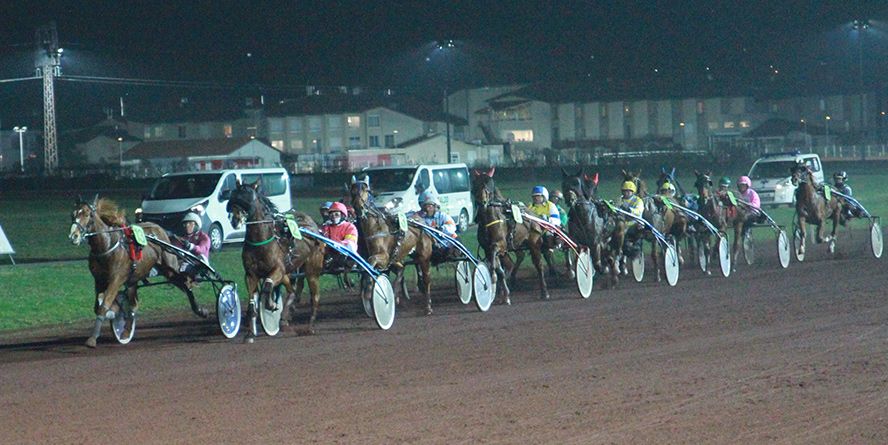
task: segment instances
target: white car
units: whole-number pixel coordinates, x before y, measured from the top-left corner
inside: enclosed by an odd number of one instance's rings
[[[799,152],[767,154],[755,161],[749,171],[748,176],[752,179],[753,188],[759,195],[763,206],[793,205],[794,201],[794,194],[796,187],[791,184],[791,168],[799,162],[804,162],[812,171],[817,182],[823,182],[824,178],[821,160],[817,154],[803,154]]]

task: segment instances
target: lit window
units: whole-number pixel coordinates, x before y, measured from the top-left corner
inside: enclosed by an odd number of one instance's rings
[[[144,130],[144,139],[148,139],[152,137],[151,127],[145,127]]]
[[[728,121],[724,122],[724,128],[727,129],[731,129],[735,128],[735,123],[732,121]]]
[[[704,103],[705,102],[699,101],[697,103],[697,113],[699,114],[703,114],[705,110]]]
[[[378,115],[368,115],[368,122],[367,120],[368,127],[374,128],[378,128],[380,125],[380,116]]]
[[[164,132],[162,126],[156,126],[154,129],[154,136],[157,137],[163,137]]]
[[[284,144],[283,140],[272,140],[271,143],[272,147],[282,151],[284,148]]]
[[[520,142],[533,142],[533,130],[513,130],[504,132],[504,139],[509,141]]]
[[[739,124],[741,128],[749,128],[750,126],[750,125],[749,121],[740,121]]]
[[[223,127],[224,134],[226,138],[228,138],[232,137],[233,133],[232,125],[230,124],[225,124]]]
[[[347,119],[347,124],[349,128],[360,128],[361,123],[360,125],[361,120],[360,116],[348,116]]]

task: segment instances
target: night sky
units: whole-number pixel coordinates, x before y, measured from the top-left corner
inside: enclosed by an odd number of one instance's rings
[[[296,95],[299,85],[356,84],[391,88],[420,96],[440,94],[442,88],[518,82],[601,80],[645,81],[659,77],[678,79],[691,85],[708,82],[744,85],[780,84],[788,88],[838,90],[853,88],[858,77],[858,36],[848,25],[855,17],[871,20],[862,44],[865,80],[869,84],[885,83],[888,73],[888,0],[867,2],[733,1],[642,1],[584,2],[434,1],[424,2],[320,1],[256,2],[4,1],[0,9],[0,79],[33,75],[33,45],[35,28],[56,19],[61,45],[65,50],[62,73],[71,75],[209,82],[193,94],[243,95],[255,90],[279,98]],[[81,116],[101,115],[102,104],[112,104],[115,96],[131,93],[134,97],[187,94],[181,88],[60,82],[60,114],[77,107]],[[40,104],[40,84],[34,81],[0,85],[2,127]],[[453,40],[453,49],[437,50],[434,42],[444,43]]]

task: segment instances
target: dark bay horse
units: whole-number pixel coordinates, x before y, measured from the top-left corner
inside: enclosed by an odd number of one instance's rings
[[[525,219],[519,224],[511,213],[511,202],[503,199],[493,180],[494,168],[485,173],[473,170],[472,181],[472,195],[477,211],[478,235],[479,245],[484,251],[490,269],[494,271],[492,282],[502,296],[504,304],[511,305],[510,292],[506,277],[513,276],[517,271],[516,263],[511,260],[508,253],[526,249],[530,251],[533,262],[538,274],[541,298],[548,299],[549,295],[545,279],[542,261],[543,237],[543,229],[537,224]],[[498,280],[501,286],[496,287]]]
[[[242,253],[242,258],[248,294],[251,299],[256,292],[261,292],[260,301],[266,301],[267,309],[276,309],[270,295],[277,286],[283,284],[288,294],[282,308],[281,325],[289,324],[290,311],[297,294],[290,279],[291,274],[301,269],[308,283],[312,304],[312,310],[308,328],[309,333],[314,333],[313,327],[319,306],[319,278],[323,268],[325,245],[319,241],[308,237],[297,239],[290,234],[283,235],[283,219],[277,215],[277,210],[273,203],[259,193],[260,182],[250,184],[239,184],[232,193],[227,207],[233,228],[237,229],[246,223],[246,233]],[[300,212],[293,212],[298,226],[317,233],[318,228],[310,217]]]
[[[600,273],[610,276],[611,284],[616,284],[618,280],[617,259],[617,249],[613,242],[613,235],[618,229],[618,222],[602,201],[596,199],[598,177],[597,173],[590,177],[582,169],[572,176],[562,169],[562,189],[569,208],[568,232],[572,240],[589,248],[594,267]]]
[[[731,254],[732,271],[736,271],[736,266],[742,247],[743,228],[747,219],[747,211],[744,207],[733,205],[727,195],[720,196],[713,193],[712,172],[702,173],[695,170],[695,187],[698,192],[698,205],[699,213],[721,233],[726,235],[729,228],[733,228],[733,240]],[[707,259],[706,264],[706,273],[711,274],[710,268],[714,259],[718,258],[717,244],[718,238],[713,236],[708,230],[698,230],[697,234],[699,242],[703,247]]]
[[[644,208],[643,219],[650,223],[654,228],[665,236],[671,236],[675,242],[676,253],[679,257],[679,262],[683,263],[682,254],[679,241],[685,236],[688,222],[687,218],[675,210],[668,207],[659,195],[648,195],[646,184],[640,177],[641,171],[634,173],[622,170],[623,181],[630,181],[635,183],[637,188],[637,195],[644,201]],[[665,258],[665,250],[661,255],[659,242],[649,231],[645,230],[643,237],[651,242],[651,258],[654,264],[657,281],[662,281],[663,273],[661,257]]]
[[[418,286],[426,301],[425,315],[432,315],[431,284],[430,265],[434,240],[420,228],[409,226],[403,233],[398,226],[396,215],[386,214],[374,205],[368,177],[361,180],[353,180],[350,189],[351,205],[355,210],[359,236],[359,252],[374,269],[381,271],[389,270],[395,274],[394,288],[398,290],[398,302],[403,297],[407,299],[408,295],[404,278],[404,262],[409,254],[417,266],[418,272]],[[370,286],[373,281],[362,275],[362,298],[370,299]]]
[[[798,248],[798,254],[804,255],[806,245],[806,225],[810,223],[816,225],[817,229],[816,238],[816,243],[835,243],[838,223],[841,213],[841,205],[836,196],[831,196],[829,200],[819,191],[811,170],[808,166],[801,162],[791,168],[791,183],[798,188],[795,192],[796,206],[796,220],[801,239]],[[830,236],[824,236],[824,223],[828,220],[832,220],[832,230]],[[831,244],[831,251],[835,245]]]
[[[95,299],[94,308],[96,319],[93,333],[86,341],[86,346],[94,348],[104,321],[125,315],[121,311],[128,310],[132,316],[140,306],[137,291],[138,283],[149,276],[152,267],[188,296],[192,311],[204,319],[209,313],[197,304],[191,288],[192,282],[187,276],[179,273],[179,262],[177,256],[164,252],[159,245],[149,243],[131,255],[131,246],[135,242],[124,234],[126,223],[125,215],[112,200],[97,197],[90,203],[78,198],[72,213],[72,224],[69,234],[69,241],[78,246],[86,239],[90,247],[89,268],[94,280]],[[139,223],[146,235],[152,235],[165,242],[171,242],[164,228],[152,223]],[[126,293],[130,308],[122,308],[115,300],[122,287]],[[132,325],[128,323],[124,337],[129,336]]]

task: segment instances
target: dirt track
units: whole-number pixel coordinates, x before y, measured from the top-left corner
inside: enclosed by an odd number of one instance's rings
[[[391,332],[378,332],[355,302],[325,305],[315,337],[287,333],[281,338],[260,338],[252,345],[221,339],[211,323],[192,320],[143,321],[133,345],[121,347],[105,342],[95,352],[80,346],[90,326],[49,339],[19,339],[0,346],[0,443],[92,443],[116,441],[146,443],[638,443],[888,443],[888,261],[874,259],[863,250],[862,236],[855,236],[855,246],[841,245],[839,258],[827,261],[824,246],[811,246],[808,262],[781,271],[772,255],[773,243],[759,245],[760,263],[728,278],[707,277],[687,266],[676,288],[654,283],[622,283],[618,290],[596,291],[591,301],[581,301],[570,286],[553,291],[553,301],[540,302],[534,290],[517,296],[512,307],[494,306],[488,314],[476,313],[442,292],[433,317],[420,317],[418,309],[400,313]],[[518,287],[532,290],[533,280],[525,276]]]

